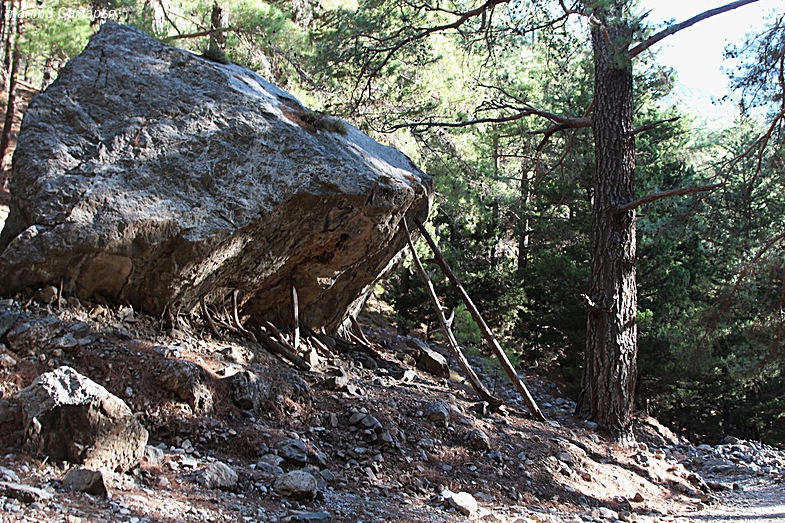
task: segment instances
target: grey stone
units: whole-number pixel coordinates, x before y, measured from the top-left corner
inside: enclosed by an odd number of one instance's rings
[[[282,475],[276,478],[273,486],[275,490],[279,495],[296,499],[313,500],[318,496],[318,484],[316,478],[309,472],[302,470],[295,470]]]
[[[441,354],[427,347],[421,348],[417,363],[418,368],[438,377],[450,377],[450,370],[445,357]]]
[[[466,437],[467,442],[470,447],[475,450],[483,451],[492,449],[491,442],[489,436],[483,431],[479,429],[474,429],[469,431]]]
[[[268,398],[270,393],[270,387],[268,381],[258,374],[247,370],[236,373],[224,379],[229,385],[229,390],[230,396],[237,407],[246,410],[257,411],[264,400]]]
[[[439,426],[445,426],[448,422],[450,418],[449,409],[446,403],[440,400],[430,402],[423,407],[423,415],[428,419],[432,421]]]
[[[478,508],[477,500],[469,492],[460,492],[458,493],[451,493],[446,499],[449,505],[457,510],[465,516],[470,516],[476,512]]]
[[[614,520],[618,520],[619,516],[618,512],[617,512],[605,507],[601,507],[592,510],[591,514],[593,518],[601,519]]]
[[[292,523],[329,523],[332,519],[332,515],[327,512],[307,512],[297,511],[292,513],[289,520]]]
[[[165,457],[163,450],[156,447],[150,445],[146,445],[145,448],[144,459],[148,465],[155,466],[159,466],[163,464]]]
[[[17,359],[13,357],[13,356],[9,354],[4,352],[0,352],[0,367],[5,368],[13,368],[17,363]]]
[[[256,470],[274,477],[284,474],[284,470],[279,466],[271,464],[265,461],[259,461],[256,465]]]
[[[0,480],[15,483],[19,483],[20,479],[16,473],[16,472],[10,469],[0,466]]]
[[[79,491],[102,497],[107,497],[108,493],[102,472],[81,468],[75,468],[69,470],[63,479],[62,487],[66,490]]]
[[[207,378],[206,373],[202,367],[190,361],[170,359],[163,361],[155,371],[156,379],[162,387],[174,393],[182,400],[188,403],[195,414],[207,414],[212,412],[214,404],[212,393],[205,383]]]
[[[209,489],[218,489],[231,490],[238,484],[238,474],[228,465],[220,461],[216,461],[207,465],[207,467],[199,472],[197,478],[197,482]]]
[[[148,433],[139,423],[127,405],[119,398],[111,394],[104,388],[69,367],[62,367],[41,375],[29,386],[14,395],[21,402],[25,436],[25,447],[30,453],[48,456],[53,462],[62,460],[83,464],[88,468],[126,471],[136,466],[143,457]]]
[[[301,440],[293,439],[286,439],[279,442],[276,446],[279,456],[285,460],[296,465],[305,465],[308,461],[308,448]]]
[[[52,494],[51,494],[45,490],[24,484],[13,482],[0,481],[0,495],[19,500],[24,503],[33,503],[48,500],[52,498]]]
[[[3,338],[12,328],[19,319],[22,318],[22,314],[14,311],[7,310],[3,310],[0,314],[0,338]]]
[[[240,314],[258,318],[277,317],[296,277],[301,322],[312,329],[335,328],[362,304],[377,278],[394,266],[406,244],[401,220],[426,219],[432,195],[431,180],[400,152],[377,143],[352,126],[324,117],[345,134],[312,124],[314,114],[286,92],[237,64],[220,64],[164,44],[138,30],[111,22],[105,23],[80,55],[71,60],[49,87],[31,101],[20,130],[14,161],[9,215],[0,237],[0,288],[9,293],[62,281],[64,294],[82,299],[96,296],[158,316],[165,310],[197,310],[201,296],[220,298],[231,289],[243,289]]]

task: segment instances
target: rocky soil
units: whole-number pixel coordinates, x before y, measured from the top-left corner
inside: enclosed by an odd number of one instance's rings
[[[73,300],[60,300],[45,289],[35,294],[0,301],[0,450],[0,521],[109,522],[145,523],[246,521],[427,522],[482,521],[512,523],[549,522],[770,521],[785,520],[783,504],[785,453],[763,444],[729,438],[718,447],[690,445],[650,418],[638,420],[636,448],[621,448],[609,442],[591,423],[571,416],[575,403],[562,397],[556,385],[534,376],[523,377],[550,422],[532,421],[515,391],[489,361],[471,360],[490,389],[507,401],[502,411],[490,412],[456,376],[438,377],[417,367],[418,342],[395,335],[380,313],[365,313],[360,322],[378,354],[337,347],[313,356],[313,370],[304,373],[269,353],[259,345],[225,331],[220,340],[196,318],[175,317],[172,324],[138,314],[128,307],[116,308]],[[68,365],[124,400],[150,434],[144,461],[126,473],[103,470],[93,476],[76,465],[27,454],[21,449],[25,437],[9,400],[38,375]],[[190,379],[173,380],[191,368]]]

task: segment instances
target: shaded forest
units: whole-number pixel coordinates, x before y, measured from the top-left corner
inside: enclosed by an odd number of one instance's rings
[[[406,153],[435,179],[437,197],[428,227],[448,261],[517,366],[523,371],[547,374],[562,382],[577,401],[585,389],[584,356],[594,303],[592,258],[597,259],[594,230],[598,145],[591,121],[597,111],[597,42],[624,40],[623,47],[636,52],[610,65],[630,72],[629,136],[634,138],[634,181],[621,211],[633,217],[638,232],[628,239],[637,253],[632,282],[637,289],[637,306],[632,308],[637,365],[633,378],[635,409],[653,414],[684,436],[713,443],[727,435],[785,444],[785,259],[785,212],[782,120],[785,116],[785,12],[772,12],[764,30],[725,52],[740,65],[729,76],[738,116],[723,128],[711,127],[667,102],[676,74],[657,63],[656,46],[639,48],[672,26],[648,18],[645,10],[631,1],[550,2],[427,3],[377,0],[311,2],[307,0],[199,2],[182,1],[96,2],[4,0],[2,4],[3,100],[6,115],[0,148],[4,156],[13,144],[13,118],[31,91],[44,89],[103,21],[110,19],[136,26],[162,40],[218,61],[230,61],[251,68],[323,113],[339,116]],[[438,339],[436,320],[413,266],[408,262],[377,288],[377,295],[393,306],[400,331],[422,329]],[[470,351],[489,352],[470,316],[446,280],[434,279],[442,299],[455,313],[454,326],[459,342]],[[618,35],[600,32],[596,27],[618,28]],[[10,176],[10,161],[5,159],[4,176]]]

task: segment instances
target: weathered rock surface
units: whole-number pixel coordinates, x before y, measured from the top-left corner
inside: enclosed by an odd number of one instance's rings
[[[51,494],[45,490],[28,485],[15,482],[0,481],[0,495],[2,495],[16,499],[25,503],[30,503],[48,500],[52,498]]]
[[[47,90],[33,99],[25,115],[14,159],[11,210],[0,240],[0,288],[12,293],[28,286],[63,285],[64,294],[84,298],[98,296],[158,315],[165,309],[186,310],[197,307],[200,297],[219,299],[241,288],[240,311],[246,317],[291,318],[292,284],[299,293],[300,319],[306,326],[334,328],[359,305],[374,281],[390,267],[406,244],[400,225],[403,218],[426,217],[431,193],[430,180],[398,151],[378,144],[355,128],[338,122],[336,133],[313,126],[317,118],[290,95],[243,67],[215,63],[161,43],[135,29],[108,22]]]
[[[108,493],[102,472],[81,468],[75,468],[69,470],[64,477],[62,485],[63,489],[88,493],[100,497],[107,497]]]
[[[193,362],[180,360],[166,360],[155,372],[157,381],[166,389],[176,394],[179,398],[188,403],[196,414],[207,414],[213,410],[214,402],[212,394],[205,382],[207,378],[206,373],[203,368]]]
[[[298,499],[312,500],[316,498],[318,494],[318,486],[317,481],[312,474],[304,470],[294,470],[276,478],[274,485],[275,491],[282,496]]]
[[[15,395],[21,404],[25,429],[25,446],[31,453],[44,455],[55,461],[63,460],[83,464],[87,467],[95,469],[104,467],[113,470],[127,471],[137,465],[143,457],[148,436],[146,429],[140,425],[127,405],[104,388],[69,367],[65,366],[39,376],[32,384]]]
[[[238,474],[228,465],[219,461],[217,461],[210,464],[200,472],[197,478],[198,482],[207,488],[216,489],[223,489],[227,490],[235,487],[238,481]]]

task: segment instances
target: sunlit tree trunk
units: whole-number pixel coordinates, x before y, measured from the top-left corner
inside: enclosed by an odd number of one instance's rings
[[[597,10],[599,23],[593,26],[592,37],[595,66],[595,102],[593,119],[596,165],[593,212],[593,240],[590,289],[586,299],[588,309],[587,340],[579,412],[590,417],[619,441],[629,440],[631,436],[631,420],[637,371],[636,286],[635,260],[636,244],[635,211],[618,212],[617,207],[633,201],[634,187],[633,89],[632,66],[626,53],[633,36],[623,12],[623,2],[603,2],[606,7]]]

